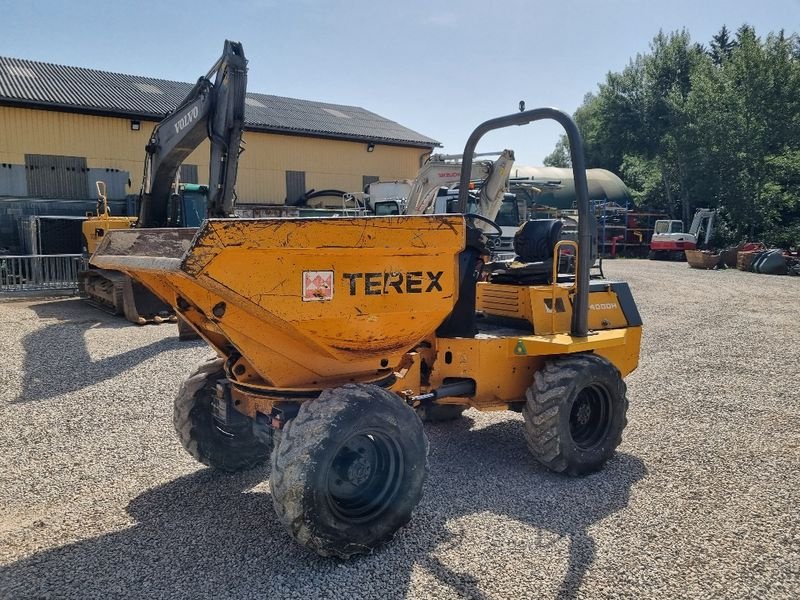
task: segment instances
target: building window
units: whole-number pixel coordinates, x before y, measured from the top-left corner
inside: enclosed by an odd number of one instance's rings
[[[286,171],[286,195],[285,204],[290,205],[297,205],[304,195],[306,191],[305,176],[305,171]]]

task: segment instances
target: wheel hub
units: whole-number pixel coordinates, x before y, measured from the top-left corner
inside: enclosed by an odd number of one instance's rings
[[[572,406],[569,422],[571,437],[576,446],[583,451],[590,451],[595,449],[603,443],[612,421],[612,407],[610,393],[602,385],[590,385],[580,391]]]
[[[363,485],[369,478],[372,473],[372,466],[367,458],[363,456],[364,449],[361,448],[346,470],[346,478],[351,485],[356,486]]]
[[[403,469],[402,454],[396,442],[379,432],[354,435],[341,446],[329,466],[327,492],[329,506],[338,517],[351,522],[362,522],[375,518],[387,508],[398,491]]]
[[[584,401],[579,405],[576,417],[579,424],[584,425],[588,423],[591,416],[591,408],[589,404]]]

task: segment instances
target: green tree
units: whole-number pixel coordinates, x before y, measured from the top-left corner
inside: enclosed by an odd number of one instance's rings
[[[568,139],[566,135],[562,133],[552,153],[546,156],[543,161],[544,166],[566,168],[572,166]]]
[[[688,222],[697,206],[719,207],[732,241],[760,238],[785,245],[798,244],[800,187],[800,43],[796,34],[772,33],[762,40],[751,26],[742,25],[733,37],[724,25],[709,43],[709,50],[692,41],[687,31],[656,34],[647,53],[635,56],[621,72],[608,74],[595,93],[587,94],[574,116],[584,136],[588,165],[619,172],[638,202],[662,208]],[[567,146],[562,138],[547,162],[563,164]]]
[[[715,65],[720,66],[731,54],[737,43],[730,37],[730,32],[724,24],[720,31],[711,38],[709,54]]]

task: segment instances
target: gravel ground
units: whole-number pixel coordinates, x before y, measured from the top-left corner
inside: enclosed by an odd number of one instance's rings
[[[345,563],[318,558],[292,543],[273,515],[266,470],[235,476],[220,475],[199,466],[180,448],[171,428],[171,402],[178,385],[208,352],[200,343],[177,343],[173,326],[132,327],[72,299],[0,303],[0,420],[0,598],[417,598],[678,597],[797,598],[800,594],[800,354],[799,278],[761,276],[737,271],[700,272],[679,263],[607,261],[606,274],[630,281],[646,326],[640,368],[629,377],[630,423],[620,451],[601,473],[577,480],[546,473],[526,452],[519,414],[468,412],[460,422],[426,427],[431,441],[431,473],[422,502],[412,522],[390,544],[374,554]]]

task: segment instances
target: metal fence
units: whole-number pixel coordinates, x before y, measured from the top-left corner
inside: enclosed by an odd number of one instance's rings
[[[77,290],[78,284],[78,273],[81,269],[85,260],[81,254],[58,254],[56,255],[24,255],[20,256],[0,255],[0,293],[19,292],[44,292],[52,290]]]

